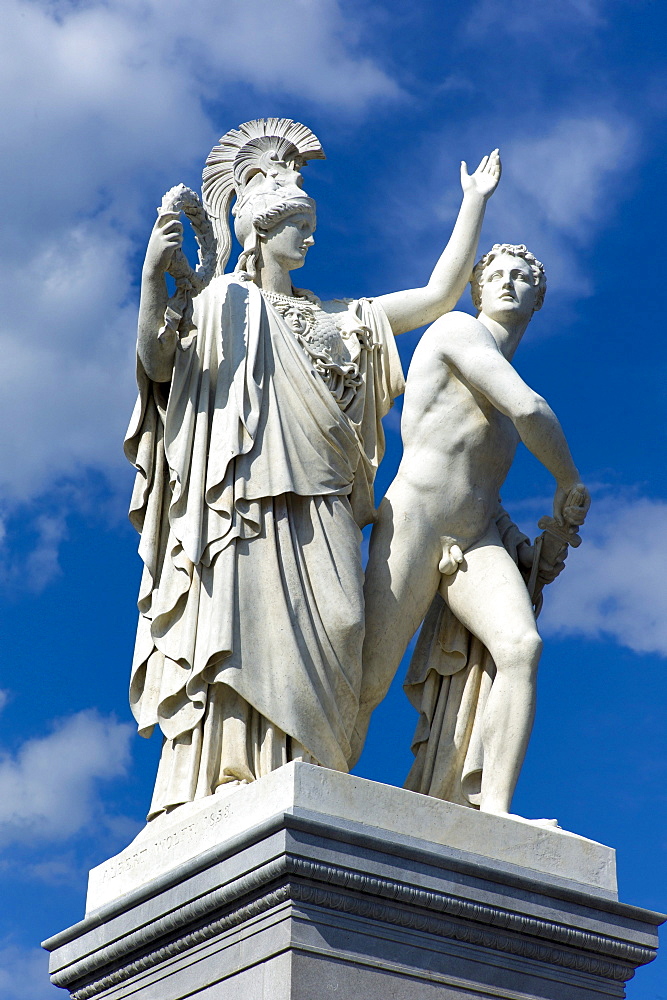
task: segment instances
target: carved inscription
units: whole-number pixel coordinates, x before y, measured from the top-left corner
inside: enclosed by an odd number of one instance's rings
[[[119,856],[110,860],[105,867],[103,878],[104,882],[110,881],[120,875],[128,873],[138,866],[149,848],[145,847],[140,850],[128,856]]]
[[[145,861],[152,859],[153,866],[155,857],[193,841],[204,831],[210,831],[230,818],[231,812],[229,802],[194,818],[190,823],[148,843],[143,847],[135,852],[125,856],[121,855],[108,861],[102,875],[102,881],[105,883],[135,870]]]

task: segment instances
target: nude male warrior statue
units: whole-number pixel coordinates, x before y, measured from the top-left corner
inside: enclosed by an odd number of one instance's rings
[[[467,734],[463,742],[469,747],[474,711],[470,705],[461,721],[461,700],[483,700],[476,724],[483,758],[479,795],[464,799],[444,788],[433,787],[433,763],[439,747],[429,746],[430,772],[425,780],[423,759],[407,787],[474,805],[494,814],[507,815],[534,721],[537,671],[542,645],[529,592],[506,539],[513,529],[516,560],[527,567],[533,559],[532,548],[500,507],[499,495],[520,439],[555,477],[554,518],[564,529],[582,524],[590,502],[556,416],[544,399],[526,385],[510,362],[534,312],[541,308],[547,284],[542,264],[523,246],[495,245],[475,267],[471,283],[478,319],[457,311],[439,318],[425,333],[415,351],[407,380],[402,422],[404,452],[399,471],[382,502],[372,535],[365,587],[366,623],[360,708],[356,729],[356,751],[361,751],[371,713],[385,695],[410,639],[431,605],[425,629],[441,611],[479,647],[463,649],[459,636],[449,650],[456,665],[440,669],[440,675],[453,674],[469,659],[485,654],[492,660],[486,691],[461,692],[454,710]],[[409,678],[429,700],[425,676]],[[428,710],[426,722],[433,727],[433,710]]]

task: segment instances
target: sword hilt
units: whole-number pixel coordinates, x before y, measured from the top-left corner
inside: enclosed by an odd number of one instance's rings
[[[550,516],[544,516],[538,520],[538,527],[542,530],[553,536],[563,543],[576,548],[581,544],[581,538],[578,533],[578,527],[564,523],[560,523]]]

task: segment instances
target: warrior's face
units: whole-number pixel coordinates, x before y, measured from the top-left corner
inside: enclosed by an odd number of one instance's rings
[[[490,318],[499,322],[530,318],[536,307],[538,291],[532,269],[525,259],[507,254],[501,254],[492,260],[482,274],[480,283],[481,301],[481,312]]]
[[[265,263],[270,259],[289,271],[303,266],[308,249],[315,243],[313,235],[315,230],[316,220],[313,214],[304,212],[291,215],[281,221],[269,230],[260,234],[262,238],[262,256]]]

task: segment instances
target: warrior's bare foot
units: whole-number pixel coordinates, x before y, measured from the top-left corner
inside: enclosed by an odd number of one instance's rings
[[[529,819],[503,810],[490,808],[483,808],[479,811],[490,814],[518,821],[542,828],[549,828],[562,829],[556,819],[541,818],[539,819]]]
[[[534,826],[551,829],[562,829],[557,819],[551,818],[528,819],[517,816],[512,816],[512,818],[518,819],[528,823]]]
[[[241,787],[250,783],[250,779],[233,779],[222,783],[215,788],[214,794],[218,796],[228,794],[237,790]]]

